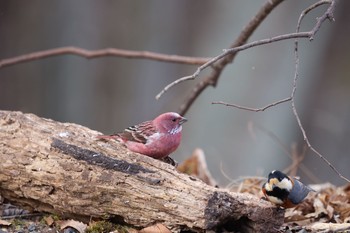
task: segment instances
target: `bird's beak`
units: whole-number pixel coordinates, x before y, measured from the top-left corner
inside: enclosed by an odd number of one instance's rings
[[[189,121],[184,117],[182,117],[179,121],[180,126],[181,125],[186,122]]]

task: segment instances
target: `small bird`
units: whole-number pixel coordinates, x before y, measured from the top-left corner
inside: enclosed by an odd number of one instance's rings
[[[294,207],[303,201],[310,191],[315,191],[302,183],[297,179],[290,177],[278,170],[275,170],[269,173],[267,182],[262,185],[262,191],[266,198],[271,202],[279,206],[286,208],[290,208]]]
[[[161,160],[165,159],[168,155],[175,151],[179,145],[181,141],[182,133],[182,124],[188,120],[177,113],[173,112],[168,112],[160,115],[153,120],[140,123],[140,124],[129,127],[122,132],[111,135],[104,135],[98,136],[98,138],[105,139],[113,139],[117,140],[125,145],[129,150],[157,159]]]

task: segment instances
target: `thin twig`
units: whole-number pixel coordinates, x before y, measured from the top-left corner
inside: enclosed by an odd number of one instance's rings
[[[302,125],[301,121],[295,106],[295,94],[297,87],[297,81],[299,77],[299,72],[298,74],[299,66],[298,43],[298,39],[295,39],[295,71],[291,95],[290,97],[274,103],[268,105],[262,108],[250,108],[228,103],[222,102],[214,102],[215,103],[238,108],[240,109],[258,112],[259,111],[263,111],[268,108],[284,102],[291,101],[292,110],[303,136],[308,148],[321,158],[326,164],[330,166],[333,171],[336,172],[339,177],[346,181],[350,183],[350,180],[342,175],[325,157],[312,146],[306,134],[306,132]],[[330,4],[326,11],[322,16],[318,18],[316,23],[314,27],[311,31],[307,32],[306,33],[311,41],[319,30],[323,22],[327,19],[334,21],[333,13],[335,8],[336,2],[335,0],[322,0],[312,5],[303,11],[300,16],[297,25],[296,33],[293,34],[298,34],[300,29],[301,22],[307,13],[321,5],[326,4]],[[227,50],[228,51],[237,52],[235,48]],[[202,67],[206,65],[207,64],[203,64]],[[301,37],[296,37],[297,38]]]
[[[109,48],[97,50],[89,50],[76,47],[61,47],[47,50],[30,53],[11,58],[0,60],[0,68],[13,65],[20,63],[41,59],[49,57],[68,54],[80,56],[88,59],[111,56],[130,58],[138,58],[154,60],[165,62],[170,62],[175,63],[195,65],[201,65],[207,62],[211,58],[197,57],[191,57],[174,55],[170,55],[145,51],[136,51],[119,49],[113,48]]]
[[[317,18],[317,20],[316,24],[312,30],[313,36],[309,39],[313,39],[314,35],[317,33],[321,26],[323,22],[327,19],[331,20],[329,21],[334,21],[334,15],[333,15],[335,8],[336,4],[336,0],[331,0],[327,1],[320,1],[320,5],[326,4],[330,4],[326,11],[321,17]],[[317,4],[315,4],[306,9],[305,14],[306,14],[311,10],[317,7]],[[299,21],[301,22],[304,16],[300,16]],[[300,26],[299,24],[297,32],[299,31]]]
[[[241,51],[258,46],[275,42],[285,40],[299,38],[311,38],[313,35],[312,31],[307,32],[293,33],[281,35],[274,37],[260,40],[249,43],[243,45],[228,49],[224,49],[224,52],[217,56],[211,59],[199,67],[197,69],[192,75],[183,77],[178,79],[164,87],[162,91],[158,94],[157,93],[156,99],[158,99],[166,92],[171,88],[176,85],[182,82],[190,80],[194,80],[199,75],[201,71],[208,67],[212,65],[217,61],[225,57],[229,54],[235,53]]]
[[[238,53],[237,52],[226,55],[227,56],[217,62],[213,66],[212,72],[207,76],[197,83],[178,110],[179,113],[183,115],[187,112],[190,107],[202,92],[209,86],[215,87],[220,77],[221,73],[228,64],[232,62]],[[239,35],[234,42],[230,47],[230,49],[245,44],[253,33],[275,7],[277,7],[284,0],[269,0],[261,7],[257,13],[242,30]]]
[[[293,161],[292,151],[291,153],[289,150],[289,149],[280,139],[275,133],[265,128],[261,125],[257,124],[254,124],[253,126],[260,130],[268,136],[278,145],[289,158]],[[300,163],[298,165],[302,172],[303,172],[315,183],[320,183],[320,179],[315,176],[304,164]],[[302,155],[304,155],[306,151],[304,148]],[[289,171],[290,167],[287,168],[283,170]],[[293,164],[291,167],[292,168],[293,168]]]
[[[235,192],[242,192],[243,188],[245,188],[245,190],[249,190],[252,191],[255,187],[255,190],[259,192],[261,188],[261,184],[264,182],[266,182],[267,178],[265,177],[256,177],[252,176],[250,177],[241,177],[237,179],[232,181],[232,182],[225,186],[225,188],[231,190]],[[255,182],[250,184],[245,184],[245,181],[248,180]],[[250,190],[251,188],[252,190]]]
[[[290,174],[289,175],[294,177],[298,174],[298,170],[301,163],[304,159],[306,155],[306,145],[301,153],[298,152],[297,144],[295,143],[293,143],[291,147],[291,155],[292,163],[288,168],[284,169],[288,171],[285,172]]]
[[[252,111],[257,112],[264,111],[269,108],[277,105],[282,103],[291,101],[292,98],[291,97],[287,97],[289,98],[282,99],[273,103],[270,104],[264,107],[260,108],[251,108],[234,104],[232,104],[220,101],[214,102],[211,103],[213,104],[219,104],[227,106],[233,107],[244,110]]]
[[[302,12],[299,17],[298,23],[297,26],[297,31],[299,31],[300,30],[301,20],[312,10],[322,5],[327,4],[331,4],[332,0],[322,0],[318,2],[317,2],[314,4],[310,6],[304,10]],[[320,23],[318,27],[321,25]],[[315,26],[314,29],[316,26],[315,24]]]
[[[229,183],[233,182],[234,179],[229,176],[224,170],[222,160],[220,163],[220,171],[221,173],[224,177],[225,178],[231,182]]]
[[[268,129],[257,123],[251,124],[252,126],[252,132],[255,128],[259,130],[267,136],[271,138],[271,140],[277,144],[281,149],[284,153],[285,154],[291,159],[292,159],[292,155],[290,151],[288,146],[282,142],[282,141],[275,133]]]
[[[299,127],[302,133],[304,139],[309,149],[315,153],[320,158],[342,179],[350,183],[350,180],[341,174],[325,157],[312,146],[308,138],[305,130],[302,124],[298,113],[295,106],[295,95],[297,87],[297,81],[299,77],[299,60],[298,45],[298,41],[296,38],[295,43],[295,48],[294,53],[295,57],[295,71],[294,75],[292,91],[291,95],[292,99],[291,101],[292,109],[294,115],[297,121]],[[319,18],[318,17],[316,25],[312,31],[314,35],[315,35],[319,29],[322,23],[327,19],[334,20],[333,16],[333,12],[336,4],[335,0],[330,2],[320,1],[320,4],[330,3],[330,5],[324,14]],[[300,15],[297,26],[296,32],[299,32],[301,22],[305,15],[311,10],[315,8],[317,5],[316,3],[308,8]]]
[[[319,178],[310,171],[302,162],[304,159],[306,155],[307,149],[308,149],[307,145],[304,145],[301,153],[298,153],[297,150],[296,144],[292,145],[292,154],[293,156],[292,163],[289,167],[284,170],[287,170],[291,172],[288,172],[290,176],[296,176],[297,174],[297,169],[301,168],[300,169],[311,181],[312,182],[316,184],[316,183],[320,183],[322,182],[320,178]]]
[[[180,106],[179,113],[183,115],[187,112],[189,108],[200,94],[210,85],[215,87],[222,71],[228,63],[232,62],[237,52],[246,49],[263,44],[283,40],[294,38],[302,38],[307,37],[312,40],[324,21],[328,18],[333,19],[333,12],[331,9],[327,9],[326,14],[319,18],[318,19],[314,27],[311,31],[302,33],[294,33],[283,35],[269,39],[258,41],[243,45],[248,39],[253,32],[263,20],[278,4],[282,2],[281,0],[277,0],[273,1],[268,1],[259,11],[255,17],[251,20],[231,47],[232,49],[225,50],[223,53],[213,58],[206,63],[200,66],[192,75],[183,77],[167,85],[160,93],[156,95],[156,99],[158,99],[172,87],[180,83],[188,80],[192,80],[199,76],[200,72],[211,65],[213,69],[212,74],[208,76],[202,81],[196,84],[186,101]],[[323,0],[317,3],[316,3],[304,11],[305,15],[309,11],[323,4],[330,4],[332,0]]]

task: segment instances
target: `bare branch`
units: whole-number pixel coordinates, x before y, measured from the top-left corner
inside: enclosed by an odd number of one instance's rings
[[[299,32],[278,36],[268,39],[261,40],[243,45],[257,27],[264,19],[281,1],[276,0],[267,2],[259,11],[256,16],[252,19],[242,32],[236,41],[231,47],[231,49],[224,50],[224,52],[208,61],[199,67],[197,69],[192,75],[183,77],[167,85],[160,93],[156,95],[156,99],[158,99],[172,87],[182,82],[189,80],[193,80],[198,77],[201,71],[210,66],[213,68],[212,74],[206,77],[203,81],[198,83],[184,103],[180,107],[179,112],[184,115],[196,99],[201,93],[204,90],[210,85],[215,87],[221,73],[227,64],[233,60],[237,52],[260,45],[266,44],[278,41],[296,38],[308,38],[312,40],[324,21],[328,18],[333,20],[333,13],[335,5],[334,1],[328,0],[322,0],[314,4],[305,10],[304,10],[302,14],[306,14],[317,7],[324,4],[331,4],[331,7],[327,9],[324,15],[317,19],[317,21],[313,29],[307,32]]]
[[[166,86],[158,95],[157,93],[156,99],[158,99],[166,92],[172,87],[182,82],[190,80],[194,80],[199,75],[201,71],[208,67],[212,65],[217,61],[221,59],[229,54],[234,53],[241,51],[258,46],[275,42],[285,40],[299,38],[310,38],[313,34],[312,30],[311,32],[307,32],[293,33],[281,35],[274,37],[260,40],[256,41],[240,46],[228,49],[224,49],[223,53],[211,59],[199,67],[197,69],[192,75],[183,77],[174,81]]]
[[[304,17],[308,13],[312,10],[324,4],[330,4],[326,11],[322,16],[318,18],[316,23],[314,27],[311,31],[302,33],[302,36],[296,36],[296,38],[308,37],[311,41],[320,28],[323,22],[327,19],[334,21],[333,13],[335,8],[336,2],[335,0],[322,0],[312,5],[303,11],[300,16],[297,24],[297,28],[296,33],[289,34],[280,36],[280,38],[276,37],[270,39],[271,41],[267,39],[263,40],[254,42],[241,46],[227,50],[223,53],[204,64],[199,68],[197,70],[192,76],[187,76],[194,78],[199,75],[200,68],[211,65],[209,63],[217,58],[219,59],[225,56],[231,52],[235,53],[242,50],[259,45],[261,45],[261,41],[264,43],[263,44],[274,42],[279,40],[288,39],[288,35],[297,35],[301,33],[299,33],[301,22]],[[221,102],[214,102],[211,104],[220,104],[245,110],[258,112],[266,110],[266,109],[288,101],[291,101],[292,110],[303,136],[308,148],[321,158],[326,164],[330,166],[333,171],[341,178],[346,181],[350,183],[350,180],[342,175],[325,157],[312,146],[306,134],[306,132],[302,125],[301,121],[295,106],[295,94],[297,87],[297,81],[299,77],[299,73],[298,72],[299,68],[298,39],[295,42],[295,71],[291,95],[290,97],[273,103],[266,106],[262,108],[251,108],[229,103]]]
[[[298,113],[295,106],[295,95],[297,87],[297,81],[299,77],[299,62],[298,43],[298,39],[295,42],[294,59],[295,57],[295,70],[293,82],[293,86],[291,95],[292,99],[291,100],[292,110],[303,136],[304,140],[306,143],[308,148],[312,151],[328,165],[339,177],[349,183],[350,183],[350,180],[341,174],[325,157],[312,146],[308,138],[305,130],[302,124]],[[317,21],[316,25],[312,31],[314,35],[319,29],[321,24],[328,18],[333,20],[333,13],[335,6],[335,0],[331,1],[332,2],[326,1],[320,1],[318,5],[329,3],[331,4],[326,11]],[[308,12],[316,7],[317,3],[303,11],[299,18],[296,31],[297,32],[299,31],[301,22],[304,17]]]
[[[290,97],[283,99],[270,104],[264,107],[260,108],[251,108],[238,105],[228,103],[220,101],[214,102],[211,103],[214,104],[219,104],[227,106],[233,107],[244,110],[252,111],[257,112],[264,111],[269,108],[277,105],[282,103],[291,101],[292,98]]]
[[[170,55],[145,51],[139,51],[125,50],[113,48],[109,48],[97,50],[88,50],[76,47],[61,47],[47,50],[30,53],[11,58],[0,60],[0,68],[13,65],[20,63],[51,57],[56,56],[68,54],[80,56],[88,59],[111,56],[130,58],[147,59],[165,62],[169,62],[176,63],[194,65],[201,65],[207,62],[211,58],[197,57],[190,57],[174,55]]]
[[[246,44],[244,45],[229,49],[223,51],[226,51],[221,55],[219,56],[225,56],[230,53],[235,52],[241,51],[250,48],[255,47],[257,46],[271,43],[284,40],[298,38],[306,38],[310,37],[311,33],[312,32],[300,32],[296,33],[293,33],[281,35],[275,37],[264,39]]]
[[[297,26],[297,31],[299,31],[300,30],[301,20],[312,10],[322,5],[327,4],[331,4],[332,0],[322,0],[318,2],[317,2],[314,4],[310,6],[304,10],[302,12],[300,16],[299,17],[298,23]],[[314,30],[316,27],[315,25]]]
[[[176,85],[182,82],[190,80],[194,80],[199,75],[201,71],[208,67],[212,65],[217,61],[221,59],[229,54],[234,53],[241,51],[258,46],[284,40],[299,38],[309,38],[309,40],[313,40],[314,35],[316,34],[319,29],[321,25],[321,20],[322,22],[328,17],[320,17],[315,26],[311,31],[305,32],[300,32],[281,35],[274,37],[260,40],[256,41],[240,46],[228,49],[224,49],[223,53],[211,59],[199,67],[197,69],[192,75],[183,77],[174,81],[166,86],[158,95],[157,93],[156,99],[158,99],[166,92],[171,88]],[[327,9],[326,15],[333,15]],[[322,5],[328,3],[328,1],[323,1]],[[315,4],[314,3],[315,7],[322,4]]]
[[[316,24],[312,30],[313,35],[312,36],[310,39],[313,39],[313,37],[318,31],[320,28],[323,22],[327,19],[331,20],[329,21],[334,21],[334,17],[333,14],[335,9],[336,1],[337,0],[331,0],[327,1],[319,1],[320,5],[325,4],[330,4],[330,5],[326,11],[322,16],[318,18]],[[315,8],[316,8],[317,3],[305,10],[309,10],[309,11]],[[299,19],[300,23],[303,17],[303,16],[300,16],[300,21]],[[300,24],[298,27],[300,28]],[[304,13],[307,14],[307,12]]]
[[[232,62],[237,54],[237,52],[229,54],[228,55],[216,63],[210,75],[209,75],[199,82],[196,85],[192,90],[187,98],[180,107],[178,111],[180,114],[185,115],[185,114],[193,103],[202,92],[209,86],[215,87],[220,77],[221,73],[226,66],[228,64]],[[244,28],[233,44],[229,47],[233,48],[245,44],[249,38],[260,24],[261,24],[274,8],[278,6],[284,0],[269,0],[261,7],[257,13],[249,22]]]

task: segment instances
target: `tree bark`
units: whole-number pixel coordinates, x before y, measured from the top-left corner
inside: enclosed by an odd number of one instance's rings
[[[157,223],[161,223],[174,231],[189,230],[196,232],[202,232],[206,230],[234,229],[244,232],[275,232],[283,222],[284,211],[279,209],[267,202],[249,194],[231,192],[209,186],[194,178],[180,173],[170,165],[148,157],[131,152],[116,141],[103,141],[95,139],[99,133],[79,125],[68,123],[61,123],[38,117],[32,114],[24,114],[20,112],[0,111],[0,194],[9,201],[32,210],[49,212],[69,217],[73,217],[87,221],[91,218],[108,218],[137,227],[143,227]]]

